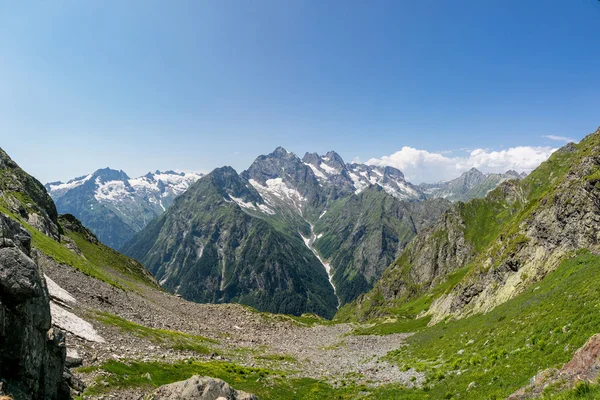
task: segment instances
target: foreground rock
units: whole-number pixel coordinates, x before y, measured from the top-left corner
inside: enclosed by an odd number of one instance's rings
[[[149,398],[153,400],[247,400],[258,400],[257,397],[251,394],[235,390],[229,384],[222,380],[209,377],[203,377],[196,375],[184,381],[177,382],[163,386],[156,390]]]
[[[0,376],[7,382],[1,389],[19,399],[70,399],[70,390],[63,377],[66,351],[63,332],[51,328],[51,319],[48,292],[36,264],[31,258],[31,236],[21,225],[0,213]]]
[[[532,379],[529,385],[520,389],[508,398],[510,400],[518,400],[531,398],[540,396],[546,387],[552,385],[556,390],[572,388],[579,381],[595,382],[598,376],[600,369],[600,334],[596,334],[589,339],[584,346],[577,350],[572,359],[559,370],[553,369],[544,370],[534,377]]]

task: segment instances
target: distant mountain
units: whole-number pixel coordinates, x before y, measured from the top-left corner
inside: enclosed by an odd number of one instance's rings
[[[489,173],[485,174],[473,167],[472,169],[464,173],[459,177],[449,181],[432,184],[423,183],[418,187],[430,198],[444,198],[453,202],[460,201],[465,202],[475,198],[482,198],[506,180],[515,179],[521,179],[525,177],[525,173],[520,174],[514,170],[510,170],[503,174],[495,173]]]
[[[358,164],[346,164],[336,152],[330,152],[323,156],[307,153],[302,159],[280,147],[270,154],[259,156],[246,171],[239,174],[229,167],[219,168],[196,182],[161,216],[146,227],[123,249],[125,253],[138,259],[152,272],[166,289],[180,294],[187,299],[202,302],[241,302],[267,311],[297,314],[312,312],[329,317],[334,314],[338,305],[350,301],[371,288],[382,272],[416,233],[433,222],[451,203],[443,199],[427,200],[419,188],[405,181],[402,171],[389,167],[375,167]]]
[[[168,211],[140,232],[125,252],[141,261],[159,280],[163,287],[198,302],[239,302],[266,311],[294,314],[311,312],[330,317],[334,314],[337,302],[325,271],[316,257],[303,243],[298,233],[294,236],[281,231],[265,217],[274,211],[266,205],[259,193],[230,167],[223,167],[215,170],[200,180],[178,199]]]
[[[73,214],[95,233],[102,242],[117,249],[129,240],[150,221],[165,211],[173,202],[175,198],[181,194],[203,174],[189,173],[179,173],[172,171],[150,173],[138,178],[130,178],[125,172],[105,168],[88,175],[76,178],[66,182],[52,182],[44,185],[55,201],[58,212]]]

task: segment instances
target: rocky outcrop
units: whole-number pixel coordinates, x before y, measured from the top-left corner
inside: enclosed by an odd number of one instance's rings
[[[8,210],[26,220],[30,225],[49,236],[58,240],[59,236],[58,213],[54,203],[42,184],[24,171],[0,148],[0,206],[5,206]]]
[[[231,388],[229,384],[222,380],[209,377],[204,377],[196,375],[184,381],[177,382],[159,387],[150,397],[151,400],[259,400],[254,395]]]
[[[465,222],[463,216],[464,204],[460,204],[444,212],[437,222],[432,226],[425,225],[423,230],[408,244],[397,261],[388,267],[371,291],[359,297],[354,304],[349,306],[353,308],[352,317],[361,320],[365,320],[386,315],[388,307],[394,303],[415,297],[425,292],[434,286],[443,282],[447,275],[465,266],[474,259],[476,253],[473,244],[465,238]]]
[[[17,399],[66,399],[70,398],[69,389],[63,377],[66,351],[63,332],[51,328],[51,319],[48,292],[37,265],[31,258],[31,238],[28,232],[19,224],[4,214],[0,214],[0,376],[7,382],[3,390],[11,394]]]

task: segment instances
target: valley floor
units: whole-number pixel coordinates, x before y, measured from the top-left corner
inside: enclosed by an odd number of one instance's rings
[[[372,335],[360,336],[348,335],[355,326],[350,324],[333,324],[315,317],[292,317],[262,313],[240,305],[216,305],[191,303],[172,295],[140,285],[137,291],[126,291],[91,278],[70,267],[51,262],[42,262],[44,273],[75,298],[76,303],[65,307],[91,324],[105,342],[91,342],[69,333],[67,343],[83,359],[84,367],[74,371],[87,385],[86,398],[98,398],[111,394],[121,398],[139,399],[158,385],[172,380],[163,364],[182,365],[195,365],[199,362],[208,362],[198,368],[224,368],[238,366],[249,367],[249,374],[262,372],[275,377],[271,385],[278,386],[277,380],[304,380],[303,385],[323,385],[329,388],[358,387],[373,388],[387,385],[410,387],[422,383],[424,375],[413,370],[402,371],[396,366],[380,359],[388,353],[400,347],[409,334],[401,333],[383,336]],[[110,369],[128,368],[136,363],[136,372],[145,371],[151,364],[155,368],[142,380],[127,380],[117,374],[111,376]],[[290,398],[286,394],[278,398]]]

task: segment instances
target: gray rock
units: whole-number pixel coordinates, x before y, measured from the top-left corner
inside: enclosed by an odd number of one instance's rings
[[[75,349],[67,348],[66,357],[66,366],[69,368],[81,366],[83,362],[82,358]]]
[[[51,320],[49,304],[49,297],[44,281],[40,275],[38,267],[30,257],[30,235],[21,225],[4,214],[0,214],[0,376],[7,382],[4,390],[18,399],[69,399],[69,389],[63,376],[66,352],[63,332],[51,328]]]
[[[258,400],[257,397],[251,394],[235,390],[229,384],[222,380],[209,377],[204,377],[197,375],[186,380],[162,386],[155,391],[151,398],[155,400],[217,400],[223,398],[227,400]]]

